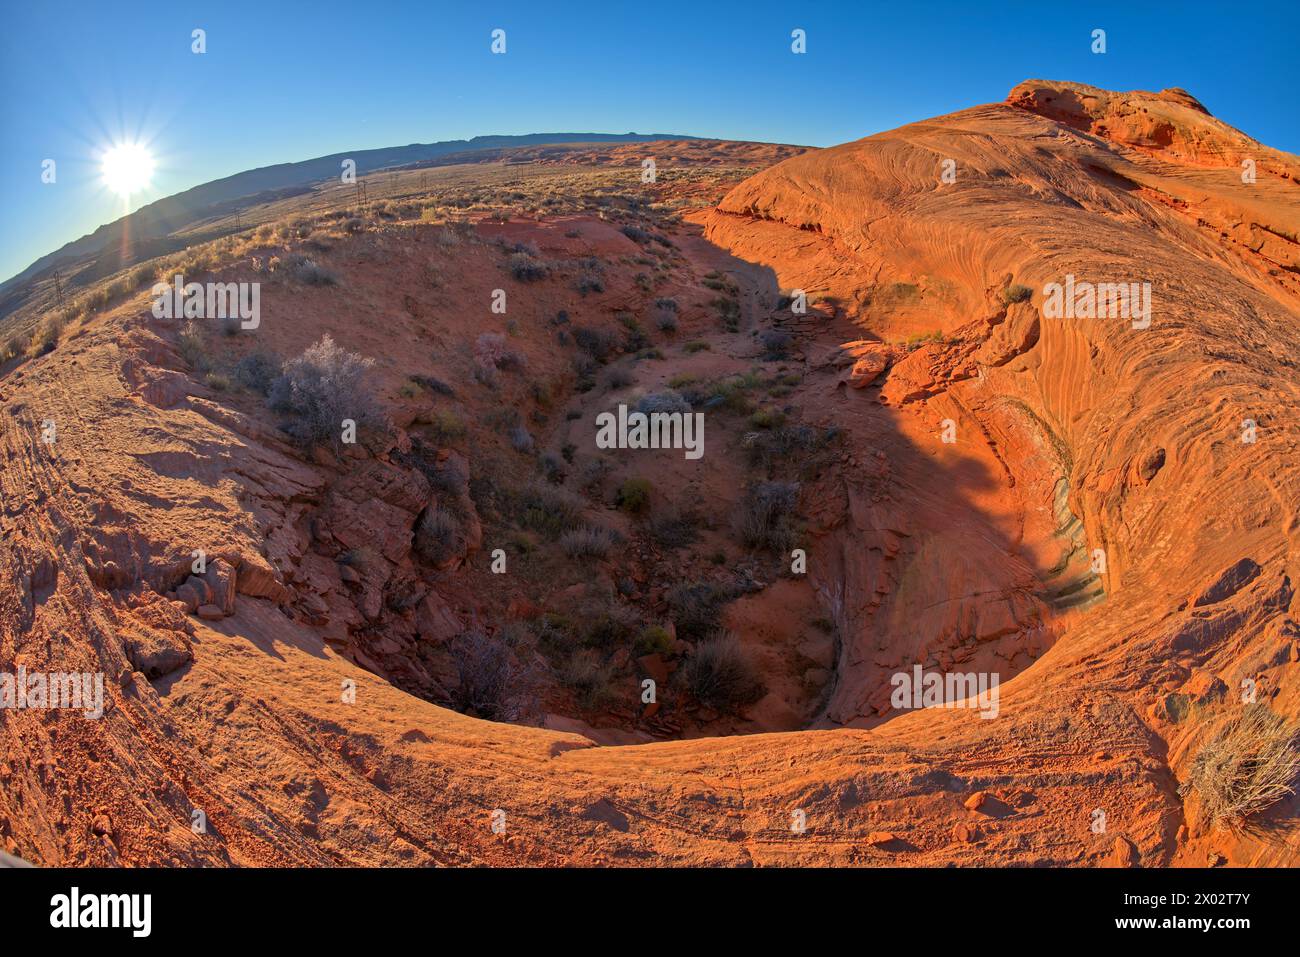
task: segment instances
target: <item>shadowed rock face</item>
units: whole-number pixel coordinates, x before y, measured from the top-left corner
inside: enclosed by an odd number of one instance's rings
[[[422,446],[409,420],[390,443],[341,461],[295,454],[269,420],[177,372],[175,331],[128,307],[1,379],[0,662],[106,673],[104,719],[85,721],[30,711],[0,713],[0,838],[8,851],[39,863],[258,864],[1202,864],[1218,855],[1232,863],[1295,864],[1284,802],[1259,832],[1212,830],[1178,789],[1199,749],[1227,721],[1246,678],[1279,714],[1297,713],[1296,538],[1300,268],[1296,158],[1262,147],[1211,117],[1184,91],[1122,94],[1031,80],[1008,99],[779,162],[735,186],[716,207],[691,214],[705,238],[678,237],[695,269],[729,262],[749,310],[768,313],[796,342],[806,371],[794,397],[843,435],[843,454],[807,485],[808,577],[835,626],[834,681],[812,731],[599,748],[580,734],[474,720],[430,703],[447,678],[423,648],[444,646],[466,625],[411,556],[415,524],[440,500],[473,515],[461,464]],[[349,347],[383,358],[411,347],[369,303],[394,285],[417,289],[414,229],[360,263],[347,291],[351,322],[335,322],[338,292],[311,289],[297,298],[283,351],[328,330]],[[904,711],[891,704],[891,677],[914,668],[1001,676],[996,718],[966,708]],[[1150,322],[1045,313],[1046,289],[1065,284],[1150,284]],[[436,571],[463,592],[488,587],[462,563],[487,546],[477,516]],[[557,243],[579,228],[617,257],[636,253],[631,240],[595,220],[528,232]],[[486,302],[499,267],[470,250],[448,284]],[[456,314],[442,303],[426,332],[443,348]],[[546,369],[549,329],[529,340],[531,369]],[[778,306],[776,289],[808,292],[806,315]],[[198,574],[187,546],[200,533],[213,560]],[[62,422],[54,453],[39,438],[45,417]],[[357,563],[322,559],[322,543],[333,553],[373,552]],[[505,834],[492,831],[493,810],[506,811]],[[190,828],[196,809],[210,822],[204,835]]]

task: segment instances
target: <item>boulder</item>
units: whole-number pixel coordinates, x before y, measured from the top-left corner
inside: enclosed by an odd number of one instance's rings
[[[237,574],[234,567],[222,558],[214,558],[208,562],[204,578],[211,588],[211,603],[220,607],[224,615],[234,614],[236,595]]]

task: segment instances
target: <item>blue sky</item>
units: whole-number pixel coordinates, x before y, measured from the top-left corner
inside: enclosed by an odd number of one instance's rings
[[[133,207],[206,181],[250,168],[342,151],[493,134],[564,131],[667,132],[828,146],[974,104],[999,100],[1020,80],[1033,77],[1077,80],[1112,89],[1185,87],[1221,118],[1271,146],[1300,153],[1300,40],[1289,4],[1008,3],[977,10],[968,3],[650,2],[552,3],[318,2],[81,2],[0,0],[0,280],[127,210],[99,181],[99,154],[122,137],[146,139],[159,162],[150,190],[132,199]],[[493,28],[506,29],[507,53],[499,57],[488,50]],[[808,53],[790,53],[790,31],[807,30]],[[1107,53],[1090,52],[1092,29],[1107,30]],[[207,30],[207,53],[191,53],[191,30]],[[57,183],[41,183],[41,162],[57,161]]]

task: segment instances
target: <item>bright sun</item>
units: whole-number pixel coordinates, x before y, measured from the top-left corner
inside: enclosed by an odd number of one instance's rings
[[[154,169],[154,161],[148,150],[139,143],[125,142],[113,146],[104,153],[102,159],[102,173],[105,186],[124,197],[137,193],[148,186]]]

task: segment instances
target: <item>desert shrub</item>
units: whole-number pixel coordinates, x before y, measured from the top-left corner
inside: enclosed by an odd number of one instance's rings
[[[684,345],[683,350],[688,354],[692,354],[704,351],[711,351],[711,344],[702,340],[694,340]]]
[[[753,371],[743,374],[728,376],[711,384],[703,393],[711,406],[718,405],[735,412],[748,413],[753,409],[753,401],[749,394],[764,384],[764,379],[759,373]],[[694,396],[688,395],[688,399],[695,400]]]
[[[698,522],[693,515],[673,509],[652,518],[648,524],[649,534],[658,545],[665,548],[679,548],[692,543],[698,538]]]
[[[225,374],[213,371],[209,371],[204,377],[205,384],[218,391],[225,391],[229,389],[231,384],[230,378]]]
[[[411,374],[410,379],[423,388],[442,395],[451,396],[455,395],[454,389],[449,385],[436,377],[419,374]]]
[[[10,337],[6,342],[0,354],[0,361],[8,361],[18,357],[24,353],[25,349],[25,344],[22,336],[15,334]]]
[[[754,703],[764,694],[765,690],[756,668],[734,635],[728,633],[701,643],[682,669],[685,686],[696,700],[703,705],[723,713],[732,713],[744,706]]]
[[[748,490],[742,505],[740,529],[743,542],[750,547],[771,549],[781,551],[788,549],[793,543],[795,534],[792,525],[793,513],[798,501],[799,487],[797,483],[776,481],[754,483]]]
[[[518,369],[527,366],[526,357],[508,346],[504,335],[492,332],[483,332],[477,338],[475,344],[475,358],[480,365],[492,367],[496,369]]]
[[[633,241],[643,245],[650,243],[653,237],[648,231],[634,225],[627,225],[622,228],[623,234]]]
[[[611,530],[600,526],[586,526],[564,533],[559,540],[559,546],[569,558],[590,558],[603,559],[607,557],[610,551],[619,541],[618,535]]]
[[[513,406],[503,406],[492,409],[486,413],[483,420],[485,424],[498,434],[507,434],[522,422],[519,409]]]
[[[555,485],[562,484],[567,475],[563,460],[554,453],[548,451],[539,456],[538,465],[544,479],[549,483]]]
[[[663,655],[668,654],[672,648],[673,640],[666,628],[657,625],[644,628],[636,638],[635,650],[638,655],[658,654]]]
[[[574,288],[584,297],[589,293],[594,292],[599,293],[604,291],[605,287],[603,278],[599,274],[591,272],[583,272],[576,279],[574,283]]]
[[[623,347],[626,352],[635,352],[647,348],[651,342],[633,316],[620,317],[626,330],[624,340]]]
[[[787,460],[797,452],[807,452],[817,448],[823,443],[815,430],[807,426],[771,426],[770,421],[768,431],[752,432],[745,434],[743,441],[750,463],[756,466],[767,467],[775,462]]]
[[[679,583],[668,590],[666,598],[678,636],[687,640],[697,640],[708,637],[720,629],[720,608],[733,597],[728,589],[707,582]]]
[[[614,349],[616,344],[614,336],[606,330],[589,327],[574,327],[573,334],[575,343],[593,358],[602,363],[606,361]]]
[[[336,276],[329,270],[307,257],[296,253],[285,258],[281,264],[281,268],[294,280],[304,285],[317,286],[335,285],[337,281]]]
[[[578,476],[579,487],[588,493],[597,494],[601,491],[605,480],[612,468],[609,462],[603,459],[592,459],[585,463],[581,469]]]
[[[528,454],[532,452],[534,447],[534,440],[532,436],[524,426],[520,424],[512,427],[509,431],[509,439],[512,447],[518,452]]]
[[[546,278],[550,272],[550,266],[526,252],[513,253],[509,261],[509,269],[512,276],[522,282],[533,282]]]
[[[678,328],[678,320],[676,312],[661,311],[656,318],[656,326],[662,332],[670,334],[675,333]]]
[[[465,465],[452,456],[438,462],[435,454],[433,462],[426,457],[422,457],[419,467],[428,481],[433,492],[438,495],[441,503],[456,516],[458,512],[458,498],[467,491],[469,478]]]
[[[661,297],[656,299],[654,304],[657,310],[665,312],[678,313],[679,307],[676,299],[671,297]]]
[[[31,354],[38,356],[48,354],[56,349],[65,324],[59,316],[49,316],[41,323],[32,339],[31,346]]]
[[[631,643],[641,626],[641,618],[637,612],[608,596],[600,596],[584,602],[575,615],[577,639],[587,647],[605,649],[624,647]]]
[[[182,357],[197,371],[206,371],[209,367],[210,362],[207,352],[206,338],[201,324],[195,320],[190,320],[180,330],[178,341],[179,350]]]
[[[455,516],[448,511],[435,506],[427,508],[416,525],[414,540],[414,547],[418,555],[431,564],[440,565],[459,552],[460,525]]]
[[[490,637],[478,630],[470,630],[453,639],[450,648],[456,664],[458,682],[452,694],[452,703],[457,711],[490,720],[507,721],[522,718],[528,709],[532,681],[528,669],[520,663],[505,642]]]
[[[605,377],[605,383],[607,388],[611,390],[616,390],[628,387],[635,381],[631,373],[628,369],[618,366],[610,369]]]
[[[760,343],[763,349],[763,358],[769,361],[778,361],[786,358],[792,339],[791,334],[782,330],[774,329],[763,332],[760,338]]]
[[[434,411],[427,416],[427,423],[430,433],[430,438],[437,444],[442,445],[463,438],[467,432],[467,427],[459,415],[451,410],[439,409]]]
[[[498,387],[500,380],[500,374],[496,365],[480,360],[475,361],[472,372],[473,379],[488,388],[494,390]]]
[[[235,381],[241,386],[264,395],[268,395],[276,378],[282,373],[283,362],[272,353],[264,351],[254,351],[246,355],[236,362],[232,370]]]
[[[635,411],[647,414],[660,413],[691,412],[691,406],[681,394],[671,389],[653,393],[649,393],[639,398],[635,407]]]
[[[1022,284],[1014,283],[1009,285],[1002,291],[1001,295],[1002,301],[1006,304],[1025,302],[1031,299],[1033,290],[1029,287]]]
[[[1182,787],[1183,794],[1192,789],[1200,797],[1206,816],[1212,825],[1222,824],[1232,828],[1240,828],[1248,818],[1265,810],[1294,792],[1300,768],[1300,752],[1297,748],[1297,728],[1295,723],[1274,713],[1263,703],[1244,706],[1240,715],[1234,718],[1202,747],[1194,760],[1188,780]]]
[[[615,694],[613,686],[614,676],[612,665],[604,661],[598,652],[589,648],[583,648],[566,657],[558,671],[559,680],[573,692],[580,708],[587,710],[595,710],[607,706],[614,700]]]
[[[565,532],[579,527],[581,523],[581,514],[587,503],[579,496],[564,489],[536,482],[514,495],[516,524],[555,539]]]
[[[712,305],[716,308],[726,330],[730,332],[738,331],[741,312],[738,301],[726,298],[719,298],[712,301]]]
[[[547,382],[535,381],[530,384],[529,389],[530,394],[540,409],[549,411],[553,406],[555,397],[563,392],[564,385],[562,379],[551,379]]]
[[[760,408],[751,415],[749,421],[750,427],[754,429],[775,429],[785,424],[785,414],[779,410],[768,408]]]
[[[374,360],[349,352],[335,344],[330,336],[325,335],[301,354],[287,361],[280,376],[272,384],[268,400],[273,409],[290,417],[283,429],[302,444],[309,445],[329,439],[339,442],[343,420],[352,419],[359,426],[375,426],[380,420],[380,414],[367,379]]]
[[[625,480],[620,486],[616,495],[616,503],[619,508],[632,514],[640,514],[648,508],[650,501],[651,484],[648,480],[639,478],[631,478]]]

